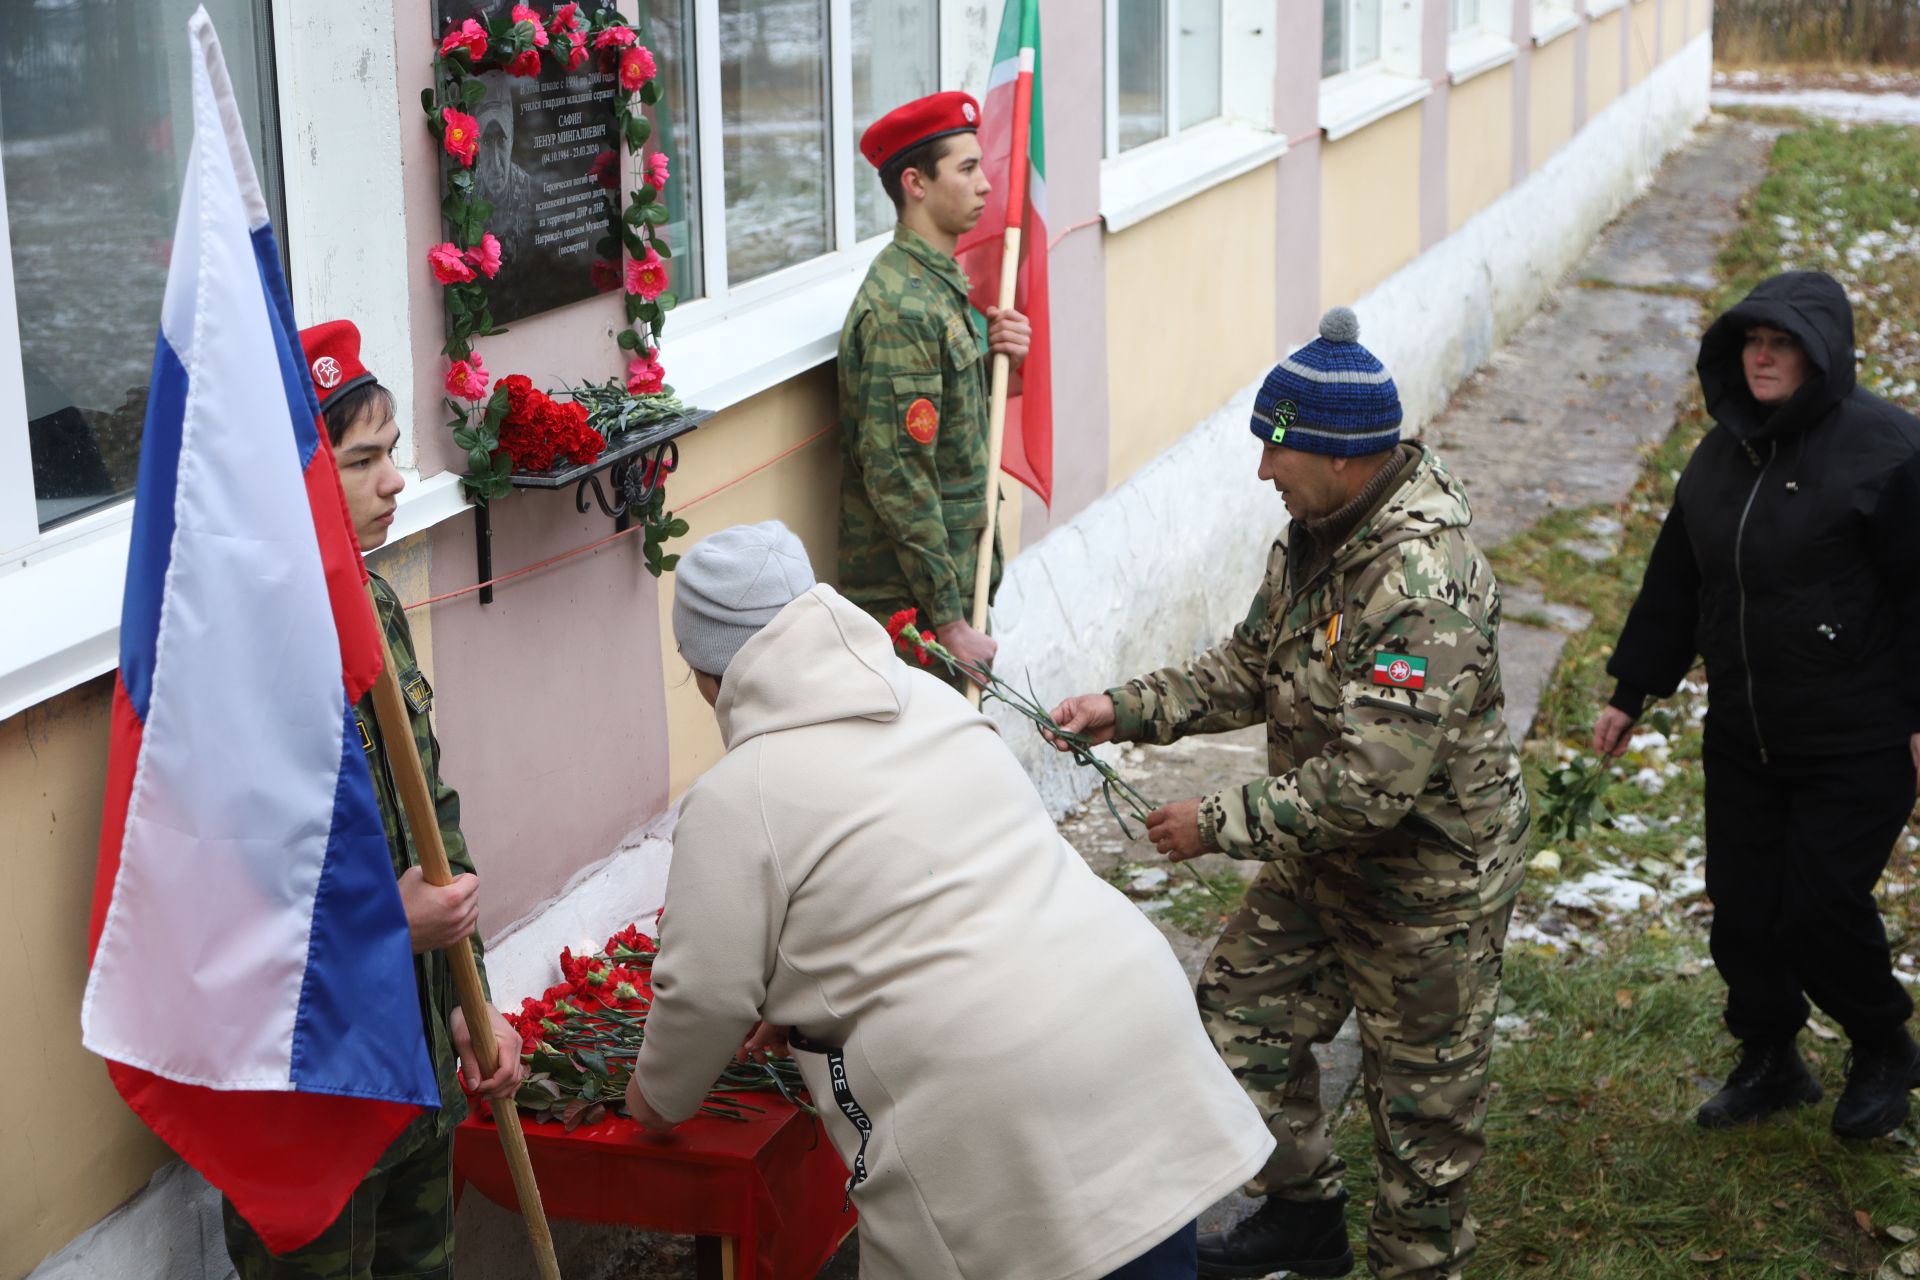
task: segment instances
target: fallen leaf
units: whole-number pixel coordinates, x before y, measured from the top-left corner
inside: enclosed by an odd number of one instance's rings
[[[1908,1244],[1920,1237],[1920,1232],[1916,1232],[1913,1228],[1902,1226],[1889,1226],[1884,1228],[1884,1232],[1888,1237],[1901,1244]]]
[[[1624,1012],[1632,1009],[1634,1004],[1634,995],[1629,989],[1618,989],[1615,994],[1615,1002],[1617,1009]]]
[[[1702,1264],[1710,1264],[1719,1262],[1726,1257],[1726,1251],[1721,1249],[1709,1251],[1695,1251],[1689,1255],[1690,1261]]]
[[[1874,1227],[1870,1212],[1863,1209],[1856,1209],[1853,1216],[1861,1231],[1869,1235],[1874,1234]]]
[[[1895,1260],[1902,1276],[1920,1276],[1920,1252],[1911,1251],[1900,1254]]]

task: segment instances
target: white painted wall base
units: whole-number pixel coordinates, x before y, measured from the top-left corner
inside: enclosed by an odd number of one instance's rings
[[[1002,668],[1049,700],[1099,688],[1193,654],[1214,643],[1239,621],[1258,582],[1266,547],[1286,521],[1278,497],[1254,476],[1257,450],[1246,426],[1262,370],[1248,370],[1252,382],[1147,467],[1011,562],[994,611]],[[1413,432],[1437,415],[1455,390],[1532,312],[1609,221],[1645,188],[1661,161],[1708,112],[1711,42],[1704,34],[1602,113],[1541,170],[1358,302],[1364,341],[1394,372]],[[497,1001],[508,1008],[558,980],[557,955],[562,946],[596,946],[625,923],[649,920],[663,899],[675,814],[669,813],[629,837],[612,856],[580,874],[557,896],[490,943],[487,967]],[[216,1195],[191,1171],[176,1163],[160,1170],[147,1189],[32,1272],[28,1280],[229,1280]],[[490,1280],[527,1274],[519,1218],[473,1198],[460,1212],[462,1280]],[[1000,708],[995,718],[1056,816],[1085,800],[1094,779],[1045,747],[1024,721]],[[560,1222],[554,1232],[569,1274],[592,1280],[625,1248],[645,1249],[634,1233]]]

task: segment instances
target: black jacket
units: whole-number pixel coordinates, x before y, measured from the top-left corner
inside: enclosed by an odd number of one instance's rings
[[[1821,272],[1793,272],[1770,278],[1711,326],[1703,338],[1697,367],[1714,426],[1689,461],[1651,556],[1643,585],[1607,667],[1618,683],[1612,704],[1637,716],[1647,696],[1670,696],[1698,654],[1704,656],[1709,685],[1708,741],[1762,758],[1832,755],[1891,746],[1920,731],[1920,420],[1856,386],[1852,311],[1841,285]],[[1755,401],[1746,386],[1741,354],[1748,329],[1763,324],[1793,334],[1811,360],[1813,374],[1789,402],[1771,410]]]

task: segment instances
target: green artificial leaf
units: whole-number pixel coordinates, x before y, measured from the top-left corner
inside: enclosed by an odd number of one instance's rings
[[[622,222],[617,227],[622,241],[628,253],[636,257],[644,257],[646,249],[646,243],[636,231]]]
[[[686,520],[676,517],[667,524],[665,531],[666,537],[671,538],[684,537],[690,530],[690,524]]]
[[[470,213],[471,217],[478,220],[483,225],[492,218],[495,208],[493,204],[484,200],[475,199],[471,204]],[[476,242],[480,238],[476,234],[475,238]]]
[[[434,91],[431,87],[421,90],[421,98],[423,109],[430,118],[435,115],[437,105]]]
[[[470,195],[474,187],[475,177],[473,170],[462,167],[454,170],[450,179],[450,184],[455,191]]]
[[[678,554],[665,556],[660,565],[664,571],[671,571],[675,569],[680,558]]]
[[[471,315],[471,305],[466,295],[459,287],[449,286],[445,291],[447,306],[450,315],[456,319],[465,319]]]
[[[469,474],[480,476],[490,474],[492,465],[491,451],[482,444],[477,444],[468,449]]]
[[[622,350],[635,351],[640,347],[641,342],[639,334],[631,328],[619,332],[616,339],[618,345]]]
[[[668,213],[664,205],[657,203],[641,206],[642,213],[648,223],[655,226],[663,225],[668,219]]]
[[[638,92],[642,102],[649,106],[657,104],[661,97],[661,91],[657,80],[648,80]]]
[[[636,295],[628,294],[625,298],[625,313],[629,324],[640,322],[646,304]]]
[[[461,98],[464,110],[471,112],[486,96],[487,90],[485,84],[477,79],[466,79],[461,87]]]
[[[667,260],[673,256],[670,246],[664,237],[656,235],[651,240],[651,246],[659,257]]]
[[[468,203],[467,199],[457,191],[448,194],[443,200],[441,207],[443,218],[449,225],[458,226],[465,221]]]
[[[652,203],[655,198],[655,192],[651,186],[644,184],[632,192],[632,200],[634,204],[643,205]]]
[[[511,407],[506,383],[504,379],[497,383],[488,401],[484,420],[485,430],[490,434],[497,435],[497,429]]]
[[[643,146],[650,137],[652,132],[652,122],[644,115],[635,112],[631,117],[632,124],[629,129],[630,149],[637,151]]]
[[[655,305],[662,312],[671,310],[677,306],[678,299],[675,293],[668,291],[661,294],[655,301]]]
[[[454,429],[452,433],[452,438],[456,446],[470,454],[479,446],[479,438],[477,432],[469,426],[461,426]]]
[[[509,453],[502,451],[492,457],[492,467],[496,478],[503,478],[510,475],[513,467],[513,459]]]
[[[636,204],[628,207],[623,216],[625,222],[630,225],[639,226],[646,223],[646,210],[644,206]]]

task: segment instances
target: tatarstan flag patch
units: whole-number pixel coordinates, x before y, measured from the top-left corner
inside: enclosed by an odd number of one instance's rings
[[[1381,651],[1376,653],[1372,682],[1377,685],[1415,690],[1424,689],[1427,660],[1423,658]]]

